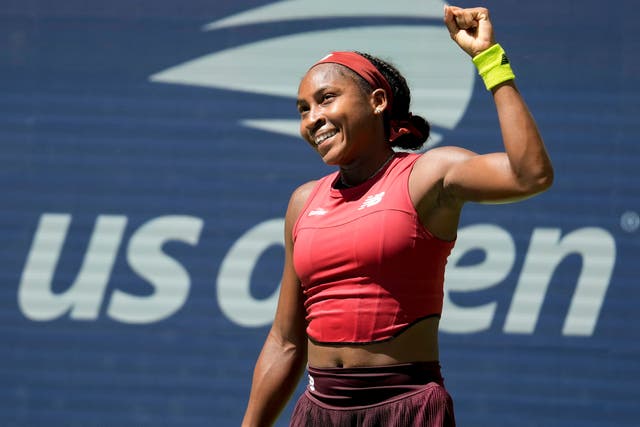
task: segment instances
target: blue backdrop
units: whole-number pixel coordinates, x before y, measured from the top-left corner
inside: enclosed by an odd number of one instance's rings
[[[482,153],[501,149],[493,103],[466,57],[449,39],[441,19],[440,0],[382,2],[293,0],[282,2],[239,0],[234,2],[143,0],[20,2],[0,0],[0,236],[0,382],[0,426],[239,426],[248,395],[253,365],[270,326],[282,263],[282,219],[291,190],[330,171],[295,133],[295,90],[307,66],[329,50],[354,47],[387,57],[406,73],[414,90],[414,112],[428,116],[435,126],[431,145],[456,144]],[[510,55],[520,89],[536,118],[554,162],[557,180],[549,193],[514,205],[465,207],[457,248],[449,261],[441,338],[441,362],[460,426],[637,426],[640,344],[638,271],[640,194],[638,180],[640,113],[640,43],[634,2],[566,1],[515,2],[499,0],[483,2],[491,11],[498,39]],[[290,404],[277,425],[287,425]]]

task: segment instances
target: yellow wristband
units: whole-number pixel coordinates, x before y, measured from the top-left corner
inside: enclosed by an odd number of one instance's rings
[[[503,49],[499,44],[495,44],[474,57],[472,59],[487,89],[490,90],[501,83],[506,81],[516,79],[512,70],[507,57]]]

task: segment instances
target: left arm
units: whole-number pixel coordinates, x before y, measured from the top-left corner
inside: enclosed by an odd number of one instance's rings
[[[496,86],[492,90],[502,134],[505,152],[482,155],[468,154],[459,156],[457,161],[452,162],[445,172],[442,184],[443,191],[460,202],[471,201],[499,203],[517,200],[532,196],[549,188],[553,180],[553,168],[533,117],[513,81],[509,80]],[[472,57],[496,44],[488,12],[485,8],[464,9],[449,6],[445,8],[445,22],[453,40]]]

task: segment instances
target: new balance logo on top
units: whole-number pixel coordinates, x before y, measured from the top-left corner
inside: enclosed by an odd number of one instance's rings
[[[377,194],[368,196],[362,204],[358,209],[358,210],[362,210],[366,208],[371,207],[380,203],[386,192],[382,192]]]
[[[308,216],[319,216],[324,215],[329,212],[328,211],[322,208],[317,208],[313,210],[311,210],[308,214]]]

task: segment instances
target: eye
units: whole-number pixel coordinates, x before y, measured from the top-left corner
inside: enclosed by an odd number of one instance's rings
[[[299,114],[302,115],[309,111],[309,107],[306,105],[298,105],[297,109]]]
[[[328,103],[330,102],[336,97],[335,94],[331,93],[326,93],[322,95],[322,103]]]

